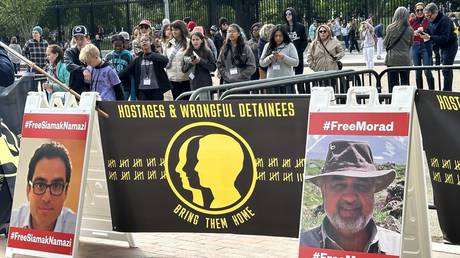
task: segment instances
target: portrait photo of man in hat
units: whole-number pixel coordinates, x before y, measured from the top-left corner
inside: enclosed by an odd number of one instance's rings
[[[374,216],[376,201],[375,195],[382,191],[386,190],[396,177],[396,171],[392,169],[378,169],[374,161],[374,157],[369,142],[363,141],[335,140],[328,144],[328,148],[326,158],[319,174],[306,176],[304,184],[313,184],[320,189],[322,200],[322,207],[325,215],[320,225],[313,228],[302,228],[300,235],[300,247],[309,247],[382,254],[393,255],[400,255],[401,239],[400,233],[378,226]]]

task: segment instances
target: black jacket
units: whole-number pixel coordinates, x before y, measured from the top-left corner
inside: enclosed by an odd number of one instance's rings
[[[294,44],[298,53],[299,59],[303,59],[303,52],[304,52],[306,48],[308,43],[305,26],[299,22],[298,21],[297,13],[296,13],[295,9],[291,8],[288,8],[284,11],[283,16],[286,23],[284,26],[286,30],[287,31],[292,43]],[[292,14],[292,18],[293,24],[292,29],[287,20],[285,15],[286,11],[290,11]]]
[[[135,82],[136,94],[137,96],[141,80],[141,63],[144,58],[154,63],[154,68],[156,77],[158,81],[157,82],[160,89],[163,93],[171,89],[171,84],[164,69],[168,65],[169,59],[165,56],[154,52],[150,53],[145,56],[143,52],[140,52],[136,58],[122,71],[118,74],[120,79],[129,78],[129,75],[133,75]]]
[[[220,52],[225,40],[226,34],[219,30],[214,36],[212,39],[217,51],[217,56],[219,56]]]
[[[65,51],[64,56],[64,62],[68,71],[70,72],[69,84],[70,88],[80,94],[85,91],[88,91],[90,87],[90,83],[85,83],[84,79],[83,72],[86,68],[86,65],[79,60],[80,49],[76,48],[70,48]]]
[[[2,48],[0,46],[0,86],[2,87],[6,87],[14,83],[14,68],[12,63],[8,56],[6,51]]]
[[[216,70],[216,60],[213,55],[211,51],[207,50],[206,58],[200,55],[200,63],[196,64],[194,72],[193,71],[194,77],[191,81],[191,90],[195,90],[202,87],[208,86],[212,86],[212,79],[210,73]],[[193,65],[189,62],[183,62],[182,72],[187,73],[192,69]]]
[[[439,12],[434,21],[432,21],[428,29],[429,35],[430,33],[431,39],[435,44],[442,48],[447,48],[452,44],[456,44],[457,40],[456,36],[454,34],[453,22],[446,16]]]

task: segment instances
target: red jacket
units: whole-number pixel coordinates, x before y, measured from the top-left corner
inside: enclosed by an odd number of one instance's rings
[[[423,27],[423,31],[426,32],[429,25],[429,20],[424,17],[420,18],[416,17],[415,19],[410,19],[410,21],[409,22],[414,31],[417,31],[419,27]],[[414,42],[423,42],[423,40],[420,36],[416,36],[414,39]]]

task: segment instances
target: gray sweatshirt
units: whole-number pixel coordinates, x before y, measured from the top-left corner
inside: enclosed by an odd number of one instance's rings
[[[248,44],[245,44],[244,50],[241,57],[238,58],[243,62],[239,64],[235,63],[235,59],[232,53],[236,53],[236,48],[232,47],[231,51],[225,56],[226,44],[222,47],[217,63],[217,67],[219,72],[223,79],[224,83],[228,83],[244,81],[249,81],[252,75],[256,69],[256,64],[254,55],[251,49]]]
[[[278,47],[277,46],[276,51],[284,55],[283,59],[278,61],[274,60],[273,54],[269,53],[267,56],[267,54],[269,43],[266,43],[263,50],[260,61],[260,67],[268,67],[267,74],[267,78],[272,78],[284,76],[290,76],[294,75],[293,67],[298,66],[299,62],[298,54],[294,44],[292,43],[287,44],[283,43]]]

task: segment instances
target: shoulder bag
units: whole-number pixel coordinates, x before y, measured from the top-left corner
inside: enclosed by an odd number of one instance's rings
[[[327,53],[331,56],[333,60],[336,60],[337,64],[339,70],[342,70],[343,66],[343,63],[341,61],[337,60],[336,59],[327,49],[321,39],[319,39],[320,42],[323,47]]]

